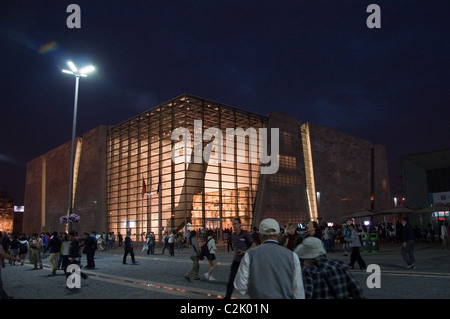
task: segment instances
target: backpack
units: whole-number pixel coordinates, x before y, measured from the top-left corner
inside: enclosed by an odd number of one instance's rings
[[[252,244],[249,240],[247,236],[248,234],[246,230],[242,230],[243,234],[243,236],[245,240],[247,247],[248,249]],[[255,242],[255,240],[252,234],[251,235],[254,242]]]
[[[28,251],[28,242],[24,241],[25,242],[19,241],[19,254],[26,254]]]
[[[200,252],[198,256],[199,260],[204,260],[204,258],[209,256],[209,250],[207,244],[208,246],[208,242],[213,238],[211,238],[200,248]]]

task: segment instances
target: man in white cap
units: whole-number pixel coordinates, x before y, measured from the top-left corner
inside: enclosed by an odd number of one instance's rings
[[[308,237],[303,240],[301,244],[296,247],[295,251],[301,260],[303,272],[303,280],[306,299],[360,299],[365,298],[361,286],[355,279],[350,272],[347,265],[341,261],[331,259],[327,259],[323,244],[321,240],[315,237]]]
[[[242,294],[248,293],[251,299],[305,299],[300,263],[298,256],[290,250],[278,244],[280,229],[278,222],[270,218],[264,220],[259,224],[259,229],[262,244],[246,252],[239,266],[234,282],[235,289]]]

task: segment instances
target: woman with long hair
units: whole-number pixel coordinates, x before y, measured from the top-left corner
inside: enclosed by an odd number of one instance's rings
[[[322,232],[319,227],[318,223],[314,221],[310,221],[307,225],[307,236],[310,237],[314,237],[318,238],[323,241],[323,237]]]
[[[208,248],[208,252],[209,252],[207,257],[209,264],[209,268],[208,272],[204,274],[204,275],[208,281],[214,281],[215,279],[212,275],[213,272],[217,266],[217,262],[215,254],[217,249],[215,242],[214,234],[214,230],[208,230],[207,233],[207,239],[206,244]]]

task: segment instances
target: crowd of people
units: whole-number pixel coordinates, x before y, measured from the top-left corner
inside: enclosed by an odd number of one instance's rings
[[[227,243],[227,250],[233,252],[233,258],[226,287],[225,299],[230,299],[234,290],[249,294],[251,298],[364,298],[362,290],[349,271],[357,264],[363,271],[367,266],[360,253],[361,242],[360,235],[361,231],[379,232],[381,239],[398,241],[402,243],[401,254],[407,264],[407,268],[415,268],[414,249],[414,242],[418,239],[416,229],[408,223],[407,217],[400,220],[401,225],[391,237],[390,232],[392,225],[379,224],[369,229],[359,228],[352,224],[343,224],[336,227],[321,226],[315,221],[309,222],[305,228],[299,228],[297,224],[289,223],[281,228],[275,220],[269,219],[264,220],[250,231],[243,229],[240,218],[233,218],[232,228],[223,232],[222,240]],[[124,247],[123,264],[127,264],[127,258],[129,254],[133,264],[138,264],[135,258],[133,241],[130,232],[126,233],[125,241],[120,233],[116,235],[112,232],[99,234],[95,232],[79,234],[75,232],[11,235],[4,232],[1,237],[0,260],[5,268],[5,259],[9,260],[10,266],[23,265],[27,257],[35,270],[43,269],[42,259],[49,257],[49,265],[53,276],[59,269],[68,276],[66,270],[69,264],[81,265],[81,257],[85,253],[86,269],[95,269],[95,252]],[[189,257],[192,261],[192,266],[184,277],[190,282],[201,279],[199,261],[205,258],[208,262],[208,271],[202,275],[208,281],[214,281],[214,272],[217,266],[217,229],[202,229],[184,232],[176,231],[164,233],[162,240],[162,255],[167,249],[171,257],[175,255],[175,248],[181,253],[185,248],[189,249]],[[154,255],[157,244],[156,235],[152,232],[141,235],[144,240],[143,252]],[[327,254],[338,246],[346,256],[351,255],[348,264],[326,258]],[[443,222],[440,229],[442,241],[442,249],[447,249],[448,225]],[[9,298],[2,286],[0,273],[0,297]],[[265,281],[257,281],[251,278],[260,278],[263,272]],[[256,273],[257,277],[252,277],[251,273]],[[280,264],[279,259],[287,262]],[[87,278],[86,274],[82,273],[82,277]]]

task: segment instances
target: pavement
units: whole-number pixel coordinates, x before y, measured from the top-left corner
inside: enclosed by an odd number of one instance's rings
[[[161,300],[179,299],[192,302],[199,299],[219,300],[224,296],[233,254],[227,251],[226,246],[219,243],[217,255],[218,265],[213,275],[217,281],[209,282],[202,276],[208,269],[207,261],[200,261],[200,274],[203,279],[190,282],[184,277],[192,265],[187,247],[179,253],[176,249],[174,257],[168,256],[168,251],[162,256],[160,247],[155,249],[155,255],[148,255],[140,249],[139,244],[135,249],[137,264],[133,266],[129,256],[127,265],[122,264],[123,247],[105,251],[97,251],[95,257],[96,268],[92,270],[81,269],[88,275],[88,279],[81,279],[81,288],[67,288],[66,278],[62,271],[58,270],[56,275],[52,276],[48,263],[48,258],[43,259],[43,270],[33,270],[33,266],[26,260],[25,264],[12,266],[5,259],[6,265],[2,270],[3,285],[8,294],[16,299],[69,299],[101,300],[143,299]],[[372,272],[355,269],[350,271],[362,285],[367,299],[450,299],[450,250],[442,250],[439,243],[417,242],[415,250],[416,262],[416,269],[406,269],[406,265],[401,256],[399,243],[381,243],[379,252],[361,253],[367,265],[379,265],[378,287],[370,288],[368,282],[373,276]],[[341,244],[336,244],[333,250],[328,254],[328,258],[337,259],[348,263],[351,257],[342,255]],[[235,301],[249,302],[248,296],[236,292],[232,295]],[[86,260],[83,254],[82,265],[86,265]]]

